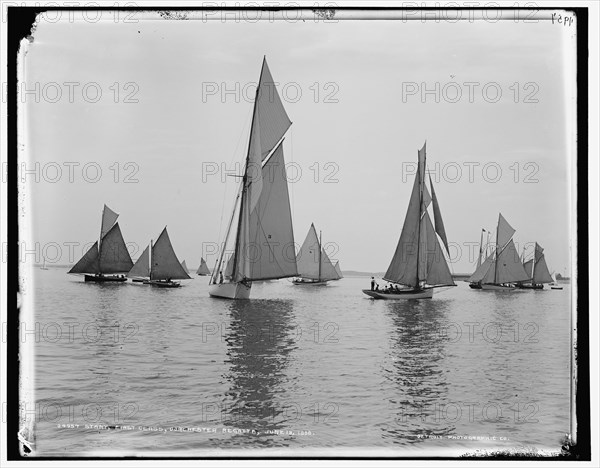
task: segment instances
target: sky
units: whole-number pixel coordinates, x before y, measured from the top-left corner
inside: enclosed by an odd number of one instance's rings
[[[203,255],[212,266],[231,211],[238,180],[225,174],[239,174],[246,154],[254,88],[265,55],[292,124],[284,143],[295,237],[301,245],[312,222],[321,232],[331,258],[339,260],[343,270],[386,271],[399,238],[413,181],[418,149],[427,141],[427,160],[451,246],[452,272],[471,273],[482,227],[494,232],[499,211],[515,229],[517,250],[536,241],[544,248],[549,269],[565,274],[570,267],[572,167],[576,132],[569,119],[574,111],[573,32],[547,21],[525,24],[521,22],[349,21],[328,22],[244,21],[139,19],[134,22],[115,21],[109,15],[95,23],[65,16],[56,21],[39,21],[23,63],[24,82],[29,92],[20,98],[27,133],[22,167],[35,171],[24,175],[33,238],[56,264],[74,263],[99,234],[103,204],[117,212],[125,241],[135,244],[133,258],[167,226],[176,254],[193,268]],[[68,243],[78,243],[70,256]]]

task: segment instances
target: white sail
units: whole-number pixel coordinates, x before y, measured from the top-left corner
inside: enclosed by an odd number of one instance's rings
[[[204,259],[201,256],[201,260],[200,265],[197,271],[196,270],[196,274],[201,275],[209,275],[210,273],[210,271]]]
[[[297,272],[290,204],[282,145],[280,144],[262,169],[262,190],[253,211],[247,217],[243,216],[241,226],[242,232],[237,236],[239,240],[234,275],[235,281],[248,280],[260,280],[275,279],[296,276]]]
[[[326,253],[324,247],[321,250],[321,276],[320,281],[327,281],[334,280],[339,278],[337,273],[335,267]]]
[[[128,272],[127,277],[132,278],[146,278],[150,277],[150,257],[149,259],[150,251],[150,247],[146,245],[146,247],[142,254],[138,259],[131,270]]]
[[[533,282],[536,284],[550,283],[554,281],[550,273],[547,265],[545,260],[545,256],[542,255],[541,259],[535,264],[535,269],[533,277]]]
[[[122,273],[129,272],[133,266],[133,263],[124,240],[118,222],[104,235],[99,251],[99,272],[105,274],[110,273]]]
[[[526,272],[529,278],[529,279],[533,279],[533,264],[534,262],[532,258],[531,260],[527,261],[524,263],[523,264],[524,269]]]
[[[233,254],[232,256],[230,256],[227,262],[226,267],[224,273],[224,277],[227,278],[231,278],[233,273],[234,258]]]
[[[425,279],[425,283],[432,286],[443,286],[454,285],[453,279],[439,242],[436,235],[434,228],[428,213],[424,213],[424,222],[426,227],[427,239],[426,248],[424,253],[427,255],[427,273]]]
[[[319,268],[320,246],[317,234],[313,223],[311,225],[306,237],[296,257],[298,275],[303,278],[318,280],[319,278]]]
[[[500,213],[499,216],[497,228],[496,247],[497,251],[501,251],[515,233],[515,231]]]
[[[343,278],[343,274],[339,265],[339,261],[337,261],[335,265],[335,269],[339,279]]]
[[[188,273],[183,268],[181,264],[178,260],[173,249],[166,227],[165,227],[156,242],[152,247],[150,280],[187,279],[191,279]]]
[[[435,230],[442,240],[447,252],[449,252],[448,242],[439,205],[433,185],[430,176],[429,178],[430,182],[433,205],[434,218],[435,226]]]
[[[188,272],[188,269],[185,261],[184,259],[181,263],[181,265],[184,271],[187,272]]]

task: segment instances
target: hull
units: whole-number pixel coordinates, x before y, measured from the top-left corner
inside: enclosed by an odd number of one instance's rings
[[[123,276],[124,277],[118,276],[107,276],[87,275],[87,273],[84,277],[84,281],[87,282],[123,282],[127,281],[127,278]]]
[[[209,295],[212,297],[228,299],[249,299],[251,290],[251,284],[247,285],[242,283],[223,283],[219,284],[209,284]]]
[[[480,289],[483,290],[504,291],[514,291],[517,289],[515,286],[509,285],[506,286],[497,284],[482,284]]]
[[[429,299],[433,297],[433,288],[426,288],[428,289],[402,291],[398,293],[387,293],[380,291],[375,291],[368,289],[361,290],[363,293],[370,297],[375,299],[394,300],[419,299]]]
[[[292,281],[294,285],[318,286],[322,286],[327,285],[328,281],[323,281],[313,280],[315,281],[309,280],[301,280],[295,279]]]
[[[147,281],[146,279],[140,278],[134,278],[133,277],[132,282],[137,283],[146,283]]]
[[[542,284],[517,284],[516,287],[520,289],[525,289],[540,290],[544,289],[544,285]]]
[[[155,287],[166,288],[177,288],[181,286],[180,282],[168,281],[151,280],[149,281],[144,281],[144,284],[148,284]]]
[[[205,274],[197,273],[198,276],[208,276],[211,274]]]
[[[563,288],[562,286],[558,285],[552,285],[551,283],[550,288],[553,290],[562,290]]]

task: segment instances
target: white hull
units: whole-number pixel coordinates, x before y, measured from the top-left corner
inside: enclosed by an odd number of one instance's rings
[[[394,300],[417,299],[427,299],[433,297],[433,288],[429,288],[421,290],[415,292],[409,291],[404,291],[400,293],[387,293],[380,291],[373,291],[369,289],[363,290],[363,293],[375,299]]]
[[[209,284],[209,295],[212,297],[216,297],[228,299],[250,299],[251,285],[247,285],[240,283],[223,283],[219,284]]]

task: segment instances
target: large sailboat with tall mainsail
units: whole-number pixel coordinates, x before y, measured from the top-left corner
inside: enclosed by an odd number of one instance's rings
[[[418,152],[418,160],[417,171],[403,227],[395,253],[383,279],[391,284],[385,289],[362,290],[367,295],[376,299],[413,299],[432,298],[434,288],[455,285],[440,243],[440,238],[448,253],[448,244],[445,230],[437,197],[430,179],[431,194],[427,188],[425,176],[426,168],[426,143]],[[434,227],[428,212],[429,205],[433,205]]]
[[[210,275],[210,271],[206,262],[202,256],[201,259],[200,265],[197,271],[196,272],[197,275],[202,276]]]
[[[220,256],[209,283],[209,296],[231,299],[249,299],[253,281],[263,281],[297,276],[297,272],[290,204],[283,150],[283,140],[291,122],[283,106],[267,64],[264,58],[255,97],[251,128],[244,170]],[[231,236],[233,239],[233,253],[229,259],[225,273],[227,281],[223,279],[224,256]],[[237,228],[233,237],[233,227],[237,212]]]
[[[152,240],[127,275],[134,282],[141,282],[158,287],[172,288],[179,287],[180,283],[174,280],[191,279],[185,265],[185,260],[180,263],[173,249],[166,227],[165,227],[157,240],[153,245]]]
[[[500,213],[497,226],[496,235],[496,243],[494,251],[490,254],[481,263],[481,248],[478,262],[478,266],[475,271],[468,280],[472,289],[487,290],[515,290],[515,283],[526,281],[530,279],[526,272],[520,259],[513,240],[513,236],[516,231],[510,225]]]
[[[339,277],[334,266],[322,245],[322,239],[320,234],[317,238],[316,228],[311,224],[307,235],[296,258],[298,274],[298,278],[294,279],[293,284],[298,285],[326,285],[328,281],[337,280]]]
[[[116,221],[119,215],[105,205],[102,214],[101,230],[100,237],[84,255],[71,269],[68,274],[85,274],[84,278],[86,282],[122,282],[126,281],[126,277],[120,273],[126,273],[130,271],[133,265],[131,258],[121,232],[119,225]]]
[[[544,288],[544,283],[549,284],[555,282],[551,275],[545,260],[544,250],[536,241],[535,245],[533,258],[527,261],[524,261],[523,266],[530,279],[523,282],[516,283],[516,286],[521,289],[535,289],[539,290]]]

